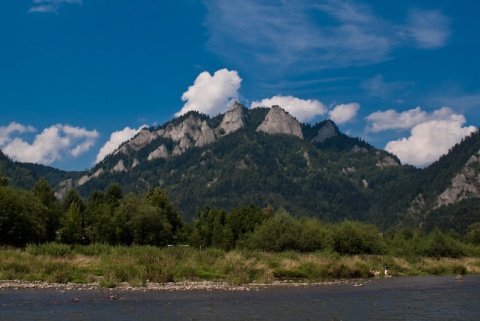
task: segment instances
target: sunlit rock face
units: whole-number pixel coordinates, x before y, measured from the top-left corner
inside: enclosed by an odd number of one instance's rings
[[[246,126],[247,122],[248,122],[248,118],[245,107],[237,102],[235,102],[232,108],[227,112],[225,114],[219,127],[219,131],[222,135],[226,135],[236,131]]]
[[[195,115],[191,115],[178,125],[167,126],[167,128],[158,132],[160,136],[171,139],[177,143],[172,154],[175,156],[183,153],[192,146],[201,147],[216,141],[214,130],[210,128],[205,120],[203,121],[193,116]]]
[[[397,160],[390,156],[387,156],[380,158],[376,164],[376,166],[382,168],[394,166],[398,166],[400,165]]]
[[[126,172],[128,171],[124,164],[123,160],[119,160],[115,166],[113,167],[112,172]]]
[[[137,135],[126,143],[121,146],[121,147],[114,152],[114,154],[122,153],[127,154],[129,148],[138,151],[146,146],[151,142],[158,137],[158,132],[153,132],[146,128],[143,128]]]
[[[478,170],[480,163],[480,157],[477,155],[472,155],[460,172],[456,174],[453,178],[449,187],[438,197],[436,206],[437,208],[443,205],[452,204],[471,197],[480,197],[480,174]]]
[[[152,152],[149,155],[147,159],[150,160],[156,159],[159,158],[167,158],[168,156],[168,151],[165,145],[166,144],[163,144],[160,146]]]
[[[272,107],[266,116],[264,120],[256,130],[258,132],[264,132],[270,134],[283,134],[296,136],[303,139],[303,135],[300,123],[292,116],[287,113],[282,109],[278,106],[272,106]]]

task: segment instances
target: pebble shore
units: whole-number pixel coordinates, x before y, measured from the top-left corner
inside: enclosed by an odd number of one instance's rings
[[[141,291],[145,292],[150,291],[258,291],[262,289],[274,287],[296,287],[320,285],[324,286],[331,285],[351,285],[356,286],[363,285],[366,280],[342,280],[326,282],[304,282],[300,283],[288,281],[277,281],[267,284],[261,284],[253,283],[242,285],[232,285],[225,282],[201,281],[190,281],[162,283],[155,283],[149,282],[144,286],[138,287],[134,287],[127,283],[121,283],[113,288],[109,288],[101,287],[98,282],[86,284],[68,283],[52,283],[37,281],[28,282],[24,281],[12,280],[5,281],[0,279],[0,291],[4,289],[14,290],[29,289],[52,289],[60,291],[70,291],[74,290],[79,291],[99,290],[108,291],[114,290],[135,291]]]

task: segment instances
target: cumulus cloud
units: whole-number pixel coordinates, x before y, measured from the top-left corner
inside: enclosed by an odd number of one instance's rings
[[[34,127],[30,126],[26,126],[15,122],[11,122],[8,126],[0,126],[0,147],[5,145],[10,139],[10,136],[15,133],[19,133],[20,134],[30,132],[34,132],[36,131]]]
[[[315,117],[328,114],[331,120],[338,124],[343,124],[350,121],[355,118],[360,107],[358,103],[341,104],[334,106],[331,110],[320,101],[313,99],[306,99],[306,100],[291,96],[283,96],[279,95],[271,98],[264,99],[260,101],[255,101],[251,103],[250,108],[261,107],[269,107],[277,105],[288,112],[301,122],[308,122],[314,120]]]
[[[137,129],[133,129],[126,127],[122,130],[114,132],[110,135],[110,139],[102,146],[99,152],[96,157],[95,164],[103,160],[106,156],[110,154],[114,151],[124,142],[129,140],[135,136],[141,129],[148,126],[144,125]]]
[[[324,104],[317,100],[304,100],[291,96],[283,96],[279,95],[271,98],[264,99],[260,101],[255,101],[251,103],[251,108],[260,107],[270,107],[274,105],[278,105],[296,118],[301,122],[305,122],[310,120],[319,115],[323,115],[328,111]]]
[[[447,119],[439,120],[431,120],[414,126],[411,131],[410,137],[394,141],[387,143],[385,150],[397,155],[403,163],[419,166],[425,166],[435,161],[442,155],[447,153],[449,149],[463,138],[476,130],[474,126],[463,127],[466,121],[463,115],[458,115],[452,114]]]
[[[367,126],[366,130],[370,132],[377,132],[387,130],[407,130],[419,124],[432,120],[447,120],[454,116],[454,113],[452,109],[448,107],[443,107],[430,113],[425,112],[419,107],[414,108],[416,109],[407,110],[400,113],[392,109],[385,111],[381,111],[375,112],[366,117],[367,122]]]
[[[99,135],[96,130],[90,131],[84,128],[70,126],[70,125],[57,124],[43,130],[40,134],[36,135],[32,143],[26,141],[20,137],[13,137],[11,136],[35,131],[33,127],[12,123],[8,126],[4,127],[0,127],[0,148],[13,159],[18,161],[36,163],[48,165],[65,157],[76,157],[90,149],[94,144]]]
[[[182,96],[182,101],[187,101],[183,107],[175,116],[179,116],[193,110],[201,112],[211,116],[215,116],[220,113],[227,111],[235,100],[237,100],[239,95],[238,90],[240,87],[242,79],[238,75],[237,71],[230,71],[226,69],[217,70],[212,76],[209,72],[202,72],[195,80],[193,85],[189,87],[187,91]]]
[[[357,103],[351,103],[347,104],[341,104],[336,106],[330,111],[329,112],[330,119],[334,121],[335,123],[339,124],[343,124],[348,122],[355,118],[360,107],[361,106]]]
[[[66,4],[82,4],[82,0],[33,0],[34,5],[29,9],[29,12],[44,13],[50,13],[48,12],[58,13],[58,10],[61,5]]]

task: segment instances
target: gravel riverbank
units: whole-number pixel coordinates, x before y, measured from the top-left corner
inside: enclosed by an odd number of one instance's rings
[[[228,291],[257,291],[261,289],[275,287],[296,287],[320,285],[324,286],[333,285],[344,285],[361,286],[369,280],[363,280],[356,279],[352,280],[343,280],[319,282],[307,282],[277,281],[267,284],[261,284],[253,283],[242,285],[232,285],[225,282],[201,281],[186,281],[180,282],[158,283],[149,282],[144,286],[138,287],[134,287],[127,283],[121,283],[113,288],[109,288],[101,287],[98,282],[85,284],[69,283],[52,283],[37,281],[30,282],[15,280],[0,280],[0,291],[3,289],[15,290],[26,289],[52,289],[62,291],[68,291],[77,290],[81,291],[96,290],[103,290],[108,291],[113,290],[136,291]]]

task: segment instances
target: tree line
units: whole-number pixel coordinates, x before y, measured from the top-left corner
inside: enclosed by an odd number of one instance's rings
[[[208,207],[198,210],[192,222],[185,222],[180,212],[160,187],[150,188],[141,195],[130,193],[124,194],[119,184],[113,183],[104,191],[93,191],[87,199],[83,199],[76,189],[70,189],[62,201],[57,200],[53,190],[44,178],[40,178],[30,191],[10,186],[6,177],[0,177],[0,246],[24,247],[28,244],[55,242],[70,244],[151,245],[157,246],[178,245],[187,245],[198,248],[216,248],[229,251],[236,248],[277,252],[286,251],[312,252],[317,251],[335,252],[344,255],[371,254],[388,254],[403,256],[457,257],[469,254],[480,245],[480,223],[471,224],[465,234],[446,233],[434,228],[429,234],[424,230],[405,227],[398,229],[391,228],[383,233],[375,225],[352,221],[329,223],[310,217],[295,217],[282,208],[277,210],[270,206],[261,208],[253,204],[241,206],[229,211]]]

